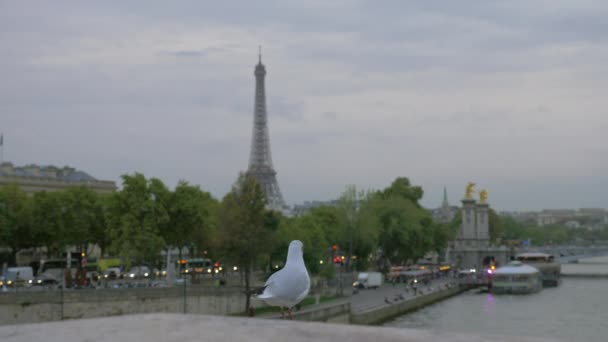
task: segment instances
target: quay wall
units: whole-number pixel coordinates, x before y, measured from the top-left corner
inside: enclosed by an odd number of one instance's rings
[[[34,323],[67,319],[74,319],[133,314],[165,312],[170,313],[187,313],[221,315],[244,311],[246,298],[240,288],[218,288],[210,287],[188,288],[184,291],[183,287],[167,288],[94,289],[67,290],[62,293],[58,290],[0,293],[0,325],[9,324]],[[252,306],[262,306],[261,302],[252,300]]]
[[[351,324],[370,325],[380,324],[396,317],[434,303],[448,298],[463,292],[469,289],[469,287],[455,287],[453,288],[447,289],[426,294],[415,297],[402,302],[384,305],[362,312],[351,312],[350,319],[349,318]]]
[[[246,299],[241,287],[235,286],[214,287],[210,286],[190,286],[185,289],[179,287],[149,288],[117,288],[66,290],[50,290],[10,292],[0,292],[0,325],[30,323],[61,320],[150,313],[181,313],[221,315],[244,312]],[[328,307],[322,306],[315,310],[303,310],[295,315],[301,320],[321,321],[340,320],[339,316],[347,316],[350,311],[350,301],[346,299]],[[337,295],[337,288],[325,288],[320,292],[324,295]],[[255,308],[266,306],[264,302],[252,298],[250,304]]]

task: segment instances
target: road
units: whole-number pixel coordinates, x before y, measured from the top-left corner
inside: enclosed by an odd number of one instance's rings
[[[394,285],[387,283],[377,289],[367,289],[359,290],[358,293],[352,295],[351,300],[351,310],[354,312],[364,312],[379,307],[396,303],[418,296],[437,291],[441,289],[445,289],[449,286],[457,286],[456,280],[449,278],[434,279],[429,285],[420,285],[415,293],[411,286],[407,286],[401,282]]]

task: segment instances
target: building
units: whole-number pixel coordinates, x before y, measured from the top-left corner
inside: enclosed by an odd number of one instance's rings
[[[20,167],[16,166],[9,162],[3,162],[0,166],[0,186],[12,184],[16,184],[29,195],[42,191],[59,191],[64,190],[70,187],[85,186],[100,194],[106,194],[111,193],[117,189],[116,185],[114,181],[98,180],[85,172],[66,166],[61,168],[54,166],[41,166],[33,164]]]

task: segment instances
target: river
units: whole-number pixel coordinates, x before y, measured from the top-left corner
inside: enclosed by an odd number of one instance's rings
[[[563,278],[561,285],[555,288],[546,288],[538,293],[527,295],[494,295],[473,290],[427,307],[413,313],[404,315],[384,324],[384,326],[432,330],[442,332],[469,332],[495,334],[552,337],[567,341],[608,341],[608,278]]]

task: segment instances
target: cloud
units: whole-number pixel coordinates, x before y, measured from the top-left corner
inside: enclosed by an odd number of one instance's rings
[[[381,7],[374,1],[283,1],[235,2],[189,1],[70,2],[0,5],[0,35],[4,48],[0,58],[0,124],[5,135],[5,158],[16,163],[70,164],[97,177],[118,180],[121,174],[137,170],[174,184],[183,177],[220,197],[229,189],[238,172],[247,166],[250,140],[258,44],[263,46],[263,60],[267,68],[266,90],[273,158],[284,196],[292,203],[305,200],[335,198],[349,182],[364,188],[383,188],[400,175],[425,188],[425,206],[440,204],[443,186],[458,190],[470,179],[485,183],[499,208],[607,206],[606,197],[593,190],[607,183],[608,160],[603,157],[604,134],[608,124],[604,111],[608,103],[603,91],[608,85],[607,5],[598,1],[534,0],[495,2],[476,0],[453,2],[415,1],[385,1]],[[562,183],[569,196],[556,196]]]

